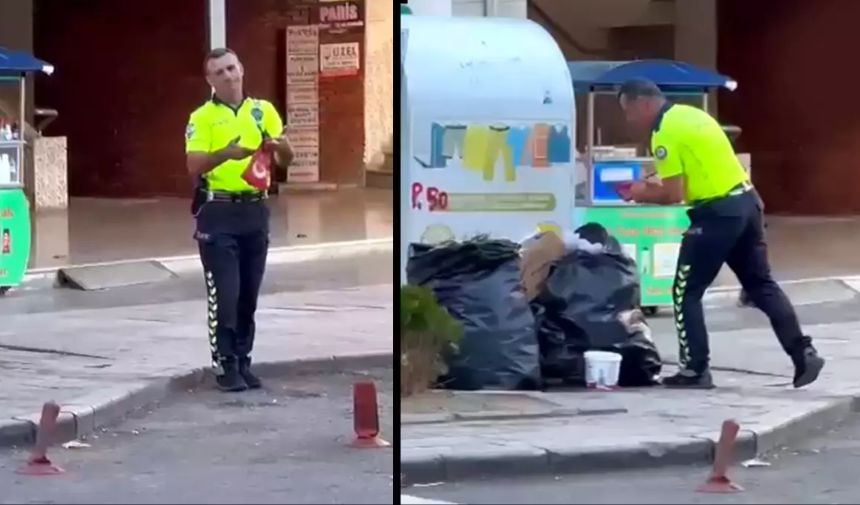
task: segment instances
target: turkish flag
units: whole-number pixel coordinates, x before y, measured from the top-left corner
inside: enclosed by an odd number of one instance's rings
[[[265,142],[252,156],[248,166],[241,177],[250,185],[261,191],[267,191],[270,185],[271,169],[273,161],[273,152]]]

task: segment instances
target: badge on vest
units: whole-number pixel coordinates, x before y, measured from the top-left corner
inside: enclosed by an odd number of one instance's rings
[[[667,156],[668,153],[666,148],[662,146],[658,146],[655,151],[655,157],[659,160],[665,160]]]
[[[259,105],[255,104],[252,109],[251,114],[254,120],[258,123],[262,121],[263,117],[263,112]]]
[[[262,109],[258,101],[254,101],[251,114],[257,125],[260,131],[264,141],[253,155],[246,170],[242,173],[242,178],[250,185],[261,191],[266,191],[270,184],[271,166],[273,162],[273,153],[270,147],[265,141],[267,136],[265,130],[262,125],[263,113]]]

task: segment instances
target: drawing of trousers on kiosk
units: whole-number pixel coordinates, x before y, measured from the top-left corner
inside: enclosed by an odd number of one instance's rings
[[[621,85],[617,99],[627,121],[639,134],[650,135],[650,144],[659,181],[639,181],[617,185],[617,190],[625,201],[664,205],[682,202],[687,203],[690,225],[682,239],[672,291],[675,320],[679,343],[680,372],[662,381],[668,387],[713,388],[710,371],[708,337],[703,314],[702,297],[725,263],[733,270],[751,301],[767,315],[783,349],[790,357],[795,367],[793,386],[802,387],[816,381],[825,361],[817,354],[810,337],[803,334],[794,309],[771,275],[763,229],[763,207],[727,136],[717,121],[705,111],[691,106],[669,102],[654,82],[640,78],[628,80]]]

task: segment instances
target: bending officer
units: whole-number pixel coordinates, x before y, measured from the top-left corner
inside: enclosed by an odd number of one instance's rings
[[[763,230],[763,206],[745,170],[738,159],[727,136],[716,120],[703,110],[691,106],[668,103],[655,83],[645,80],[632,80],[621,86],[618,99],[628,122],[634,127],[651,131],[651,148],[660,182],[637,182],[621,193],[626,200],[667,205],[685,202],[689,207],[690,226],[682,240],[673,288],[675,323],[678,336],[680,371],[675,375],[664,379],[663,384],[669,387],[712,388],[713,384],[709,368],[709,347],[702,306],[702,297],[725,263],[733,270],[750,300],[767,315],[783,349],[793,362],[795,370],[793,385],[799,388],[815,381],[824,365],[810,338],[802,333],[795,311],[784,293],[772,277]]]

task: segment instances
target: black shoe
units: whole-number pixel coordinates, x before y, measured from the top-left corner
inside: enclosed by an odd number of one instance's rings
[[[688,369],[680,369],[678,373],[673,376],[662,378],[662,385],[667,388],[692,389],[711,389],[715,387],[713,383],[711,373],[707,368],[702,374]]]
[[[746,292],[742,290],[740,293],[737,303],[737,306],[743,308],[754,308],[756,307],[754,303]]]
[[[800,388],[810,384],[815,381],[825,364],[825,360],[819,356],[816,350],[812,346],[808,346],[800,353],[793,358],[795,369],[793,384],[795,388]]]
[[[257,389],[262,387],[261,380],[251,372],[250,367],[251,362],[249,358],[241,358],[239,361],[239,365],[238,372],[242,379],[249,389]]]
[[[239,373],[237,366],[235,362],[222,362],[223,374],[216,376],[216,384],[219,390],[226,392],[239,392],[247,389],[247,385]]]

